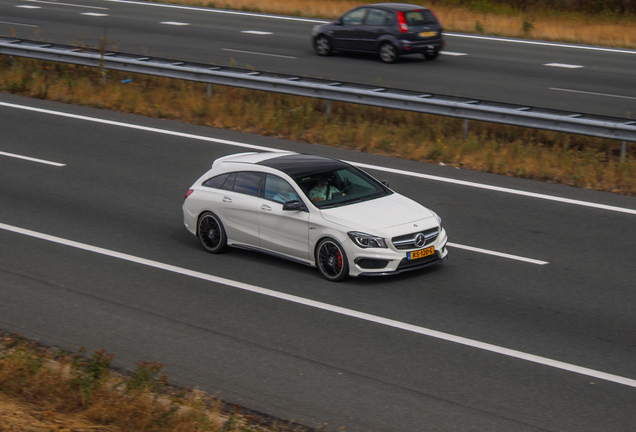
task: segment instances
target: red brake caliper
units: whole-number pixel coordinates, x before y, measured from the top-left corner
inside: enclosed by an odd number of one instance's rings
[[[338,269],[341,269],[342,267],[342,255],[340,251],[341,250],[338,250],[337,255],[338,265]]]

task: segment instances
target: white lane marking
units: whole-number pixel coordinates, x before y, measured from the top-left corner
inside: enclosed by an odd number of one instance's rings
[[[41,159],[34,158],[21,155],[10,153],[0,151],[0,155],[19,159],[35,162],[54,166],[61,167],[66,166],[66,164],[59,163],[45,160]]]
[[[259,35],[270,35],[274,33],[272,32],[261,31],[251,30],[247,30],[245,31],[241,31],[241,33]]]
[[[585,201],[571,199],[520,190],[501,187],[455,179],[436,176],[372,165],[348,161],[347,162],[351,164],[363,168],[393,173],[408,176],[427,179],[431,180],[477,188],[494,191],[512,194],[540,199],[593,208],[624,213],[636,215],[636,209],[627,208],[608,205]]]
[[[585,66],[579,65],[566,64],[558,63],[546,63],[548,64],[544,64],[544,66],[553,67],[566,68],[571,69],[582,68]]]
[[[37,9],[41,8],[40,6],[28,5],[16,5],[15,7],[19,8],[32,9]]]
[[[257,52],[233,49],[222,48],[223,51],[235,52],[251,54],[267,56],[275,57],[292,59],[296,59],[298,57],[290,56],[273,54]]]
[[[56,5],[67,6],[85,8],[93,9],[108,10],[108,8],[92,6],[82,5],[78,4],[62,3],[54,1],[36,0],[24,0],[26,1],[39,3],[50,4],[54,4]]]
[[[440,51],[440,54],[444,55],[455,56],[462,56],[469,55],[466,53],[448,52],[449,51]]]
[[[587,376],[636,388],[636,380],[591,369],[539,356],[430,329],[350,309],[341,307],[240,282],[147,259],[94,246],[13,226],[0,223],[0,229],[59,244],[150,267],[251,292],[334,313],[434,338],[539,364]]]
[[[454,179],[384,167],[354,162],[348,162],[353,165],[364,168],[419,178],[500,192],[575,205],[636,215],[636,209],[627,208],[571,199],[525,191]],[[0,106],[36,112],[104,124],[117,126],[181,137],[251,149],[265,151],[284,152],[285,150],[227,140],[212,138],[199,135],[190,134],[120,122],[62,112],[4,102],[0,102]]]
[[[636,97],[627,96],[610,94],[598,93],[597,92],[583,91],[570,89],[556,88],[548,88],[551,90],[568,92],[585,94],[598,96],[602,96],[627,99],[636,100]]]
[[[185,26],[190,25],[189,23],[179,22],[170,21],[166,21],[164,22],[160,22],[160,24],[169,25],[181,26]]]
[[[34,27],[38,27],[40,26],[34,25],[21,23],[2,21],[0,21],[0,24],[14,25],[17,26]]]
[[[517,39],[513,39],[494,37],[483,36],[467,34],[449,33],[444,33],[445,36],[476,39],[487,40],[511,43],[515,43],[563,48],[567,48],[587,50],[631,54],[636,54],[636,50],[626,50],[602,47],[568,44],[529,40]]]
[[[237,15],[250,16],[275,19],[295,21],[317,23],[326,23],[330,21],[311,19],[298,17],[282,16],[269,15],[263,14],[229,10],[204,8],[187,6],[155,3],[149,3],[136,1],[120,0],[105,0],[107,1],[147,6],[182,9],[205,12],[214,13]]]
[[[470,251],[510,259],[533,264],[540,265],[545,265],[550,263],[548,262],[519,256],[510,254],[487,250],[485,249],[479,248],[448,242],[447,246]]]
[[[81,13],[81,15],[97,17],[101,17],[108,16],[110,15],[102,13],[88,12],[84,12],[86,13]]]

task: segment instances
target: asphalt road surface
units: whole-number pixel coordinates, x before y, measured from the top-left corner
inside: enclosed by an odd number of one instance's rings
[[[0,330],[16,332],[51,346],[108,350],[117,356],[117,365],[130,368],[139,360],[161,362],[174,383],[199,388],[242,406],[314,427],[328,423],[328,430],[376,432],[451,431],[626,431],[632,431],[636,422],[636,278],[634,232],[636,225],[636,198],[566,187],[178,123],[0,94]],[[339,284],[324,281],[316,269],[239,249],[218,256],[208,255],[182,225],[181,206],[188,187],[219,156],[266,147],[332,156],[358,163],[377,178],[389,180],[393,189],[434,209],[442,218],[451,240],[450,259],[443,265],[391,277],[351,279]]]
[[[0,35],[60,43],[98,46],[100,37],[106,36],[109,48],[124,52],[227,66],[231,65],[265,71],[325,78],[348,82],[368,84],[462,97],[620,117],[633,117],[636,110],[636,50],[612,49],[505,38],[494,38],[463,34],[448,34],[446,51],[436,61],[426,61],[420,56],[406,56],[398,64],[384,65],[373,55],[337,55],[323,59],[314,53],[310,41],[310,29],[322,20],[293,17],[270,16],[258,14],[120,0],[0,0]]]

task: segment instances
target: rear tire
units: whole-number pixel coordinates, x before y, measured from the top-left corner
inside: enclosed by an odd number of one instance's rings
[[[394,45],[389,42],[384,42],[380,47],[378,52],[381,60],[385,63],[393,63],[397,61],[398,55],[397,50]]]
[[[329,38],[324,35],[319,35],[314,42],[314,48],[317,54],[321,56],[327,56],[331,55],[333,51],[332,44]]]
[[[333,239],[328,238],[320,241],[320,242],[316,250],[316,264],[323,277],[332,282],[338,282],[343,280],[349,275],[349,267],[347,257],[345,252],[341,245]]]
[[[218,216],[211,212],[204,212],[199,218],[197,226],[197,233],[200,241],[205,250],[210,253],[220,253],[227,247],[227,237],[222,223]]]
[[[437,58],[439,54],[439,51],[433,51],[435,52],[431,52],[423,53],[424,58],[427,60],[433,60]]]

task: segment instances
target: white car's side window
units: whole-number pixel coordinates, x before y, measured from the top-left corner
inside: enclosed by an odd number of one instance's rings
[[[266,176],[264,198],[282,203],[289,201],[298,200],[299,198],[292,186],[282,178],[271,174]]]

